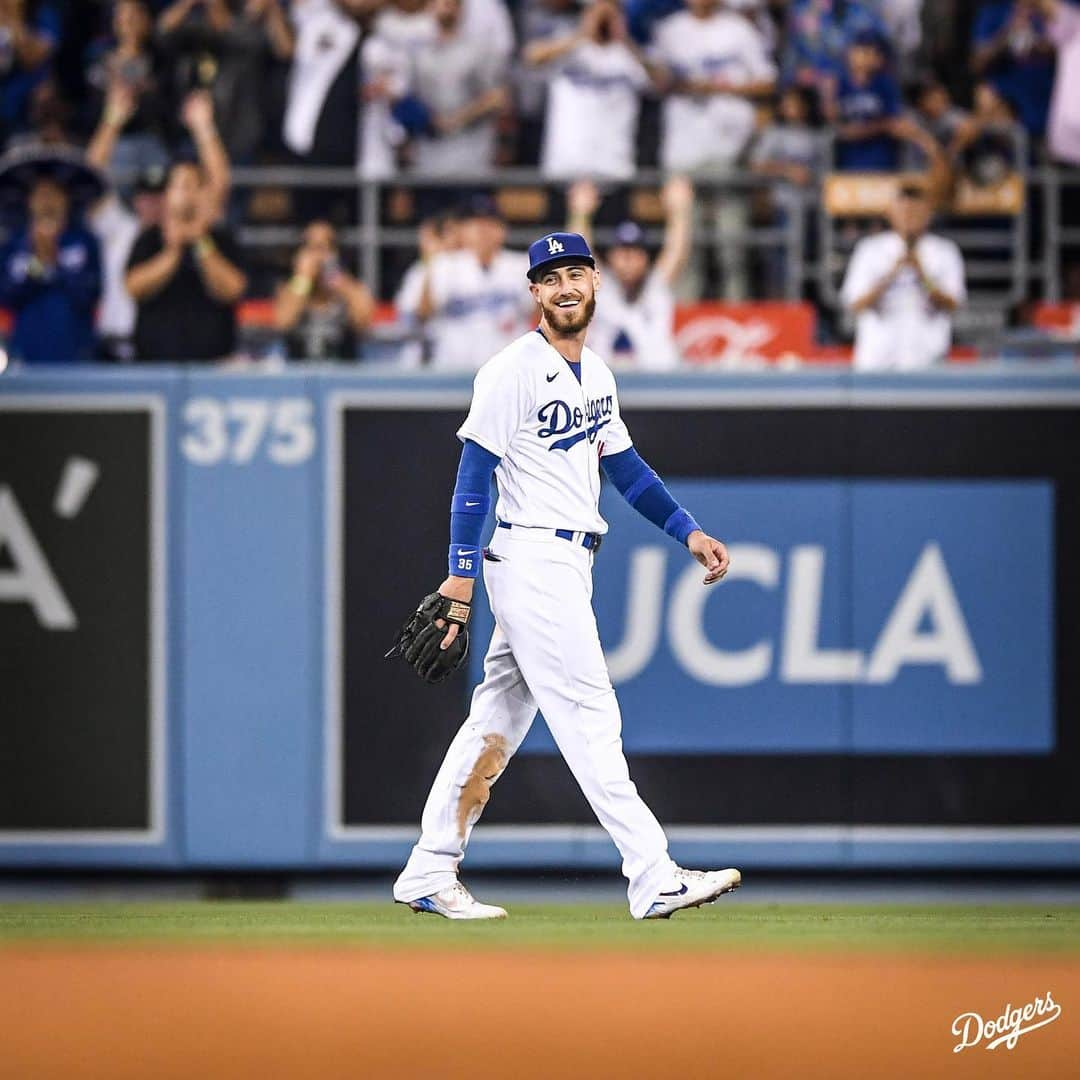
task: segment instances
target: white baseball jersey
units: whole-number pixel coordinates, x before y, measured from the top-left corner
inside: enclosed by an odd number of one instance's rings
[[[588,40],[577,46],[561,60],[549,86],[541,167],[546,176],[564,179],[575,179],[583,175],[629,180],[635,170],[635,149],[641,94],[649,83],[648,75],[629,48],[618,42],[603,45]]]
[[[428,285],[437,317],[430,325],[433,344],[432,366],[445,369],[476,370],[489,358],[516,338],[535,317],[536,309],[527,288],[528,257],[525,253],[502,250],[486,268],[470,250],[439,253],[430,262]]]
[[[671,288],[657,271],[651,271],[639,293],[632,300],[614,275],[602,269],[602,285],[597,294],[596,314],[589,336],[593,349],[610,364],[648,371],[671,370],[679,365],[679,356],[674,337],[675,300]]]
[[[864,310],[856,318],[855,367],[860,370],[910,370],[928,366],[948,355],[951,338],[951,314],[930,304],[927,293],[914,268],[905,266],[888,287],[876,307]],[[889,274],[903,254],[904,241],[896,232],[889,232],[863,238],[855,247],[841,291],[841,300],[849,307],[872,290]],[[926,233],[916,243],[916,254],[924,271],[935,287],[960,304],[966,297],[963,260],[959,248],[952,240]]]
[[[607,525],[599,513],[600,458],[629,448],[633,444],[620,415],[614,376],[597,354],[588,348],[583,349],[579,383],[567,360],[537,331],[531,331],[513,342],[485,364],[476,375],[470,412],[457,434],[461,440],[472,440],[501,459],[495,473],[499,491],[496,517],[515,526],[606,533]]]
[[[685,10],[661,20],[655,32],[654,56],[682,78],[706,79],[720,77],[737,86],[775,79],[777,72],[764,37],[744,16],[722,11],[701,20]],[[667,169],[686,169],[733,163],[747,144],[755,128],[755,108],[749,100],[735,95],[717,94],[706,96],[672,94],[664,101],[661,164]]]

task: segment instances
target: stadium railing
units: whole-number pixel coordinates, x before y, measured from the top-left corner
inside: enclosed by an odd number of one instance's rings
[[[233,169],[233,186],[241,190],[264,187],[353,192],[355,225],[341,230],[341,243],[354,250],[359,270],[376,295],[382,295],[381,253],[388,250],[416,250],[417,238],[416,225],[386,224],[382,213],[385,195],[392,190],[441,191],[532,189],[563,191],[566,185],[550,181],[535,169],[507,168],[492,172],[461,173],[436,177],[404,173],[387,180],[363,180],[350,169],[245,167]],[[806,270],[804,237],[806,216],[817,195],[807,191],[793,214],[781,225],[750,225],[744,229],[723,231],[723,242],[749,250],[782,252],[787,270],[783,298],[798,299],[806,282],[813,278]],[[776,186],[777,180],[740,170],[695,173],[692,179],[702,195],[737,192],[748,197]],[[268,248],[299,244],[302,230],[300,222],[290,225],[244,225],[239,231],[240,242],[249,248]],[[564,221],[546,215],[530,221],[509,221],[508,243],[513,247],[525,247],[542,230],[562,227]],[[667,176],[657,169],[640,170],[625,187],[641,191],[660,188]],[[696,232],[692,241],[697,248],[714,248],[721,240],[714,228]],[[662,221],[644,221],[646,241],[658,245],[663,237]],[[613,240],[613,228],[600,226],[593,231],[600,248]]]
[[[1063,296],[1063,254],[1080,246],[1080,224],[1063,221],[1063,208],[1080,197],[1080,171],[1041,163],[1016,169],[995,192],[971,188],[938,223],[939,232],[956,240],[965,251],[972,305],[958,328],[962,337],[983,338],[1003,328],[1008,310],[1036,295],[1053,304]],[[487,189],[499,194],[535,190],[552,193],[563,189],[533,169],[515,168],[432,177],[403,173],[386,180],[363,180],[351,169],[292,167],[236,167],[233,185],[240,191],[285,189],[293,196],[306,191],[308,204],[317,203],[320,191],[348,201],[352,223],[341,230],[342,247],[353,254],[357,268],[376,295],[386,298],[389,286],[383,257],[417,250],[416,216],[406,223],[390,220],[386,204],[395,193],[407,192],[413,199],[422,193]],[[763,224],[750,215],[745,228],[718,230],[715,226],[695,229],[694,248],[716,251],[720,244],[738,246],[746,257],[774,252],[783,268],[783,288],[777,299],[799,300],[812,288],[827,307],[837,308],[839,280],[858,231],[837,227],[838,216],[826,211],[830,175],[790,202],[794,209],[782,222]],[[775,179],[739,170],[694,174],[695,187],[706,197],[737,193],[749,202],[777,185]],[[243,223],[237,231],[243,247],[266,254],[276,249],[280,258],[301,240],[302,216],[286,224]],[[564,224],[551,212],[509,219],[508,244],[522,248],[542,230]],[[639,194],[659,189],[666,177],[660,170],[640,170],[626,187]],[[658,245],[664,233],[659,213],[643,223],[647,242]],[[1017,161],[1027,161],[1026,141],[1020,131],[1014,134]],[[612,240],[612,228],[596,227],[596,241],[601,247]],[[546,206],[558,207],[559,199],[544,199]]]

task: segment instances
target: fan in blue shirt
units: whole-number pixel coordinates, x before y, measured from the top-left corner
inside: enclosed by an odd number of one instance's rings
[[[784,80],[804,87],[819,86],[825,81],[836,79],[844,68],[846,50],[855,39],[865,37],[876,38],[883,48],[888,46],[888,33],[884,22],[873,7],[855,0],[793,0],[788,10],[786,44],[782,64]]]
[[[84,362],[94,359],[94,315],[101,288],[101,270],[98,240],[84,227],[69,218],[69,198],[63,187],[53,179],[37,179],[29,194],[29,223],[16,231],[0,257],[0,303],[14,311],[15,323],[9,351],[27,364]]]
[[[999,0],[983,5],[977,13],[972,36],[973,47],[972,68],[977,76],[987,78],[999,93],[1013,108],[1025,129],[1032,135],[1041,136],[1045,131],[1054,78],[1054,47],[1048,35],[1046,21],[1033,0]]]
[[[0,141],[30,128],[30,108],[33,92],[48,76],[53,58],[60,42],[63,19],[63,5],[54,0],[30,0],[29,4],[4,4],[7,9],[0,23]]]
[[[876,40],[868,36],[861,36],[847,49],[846,66],[838,81],[835,103],[837,130],[837,169],[844,171],[894,171],[898,165],[898,143],[892,132],[901,111],[901,93],[895,77],[884,69],[884,60]]]

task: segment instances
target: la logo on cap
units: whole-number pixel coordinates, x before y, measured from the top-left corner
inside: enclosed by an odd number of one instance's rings
[[[556,254],[564,251],[564,245],[556,237],[552,236],[547,238],[548,248],[549,254]]]

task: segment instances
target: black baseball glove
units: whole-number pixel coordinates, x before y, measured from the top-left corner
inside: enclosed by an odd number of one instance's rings
[[[385,655],[385,660],[401,655],[422,680],[431,685],[439,684],[460,667],[468,654],[468,637],[467,624],[471,609],[470,604],[445,597],[436,592],[425,597],[415,612],[404,624],[394,645]],[[436,620],[458,625],[461,629],[447,650],[441,650],[440,645],[447,631],[447,624],[441,628],[435,625]]]

